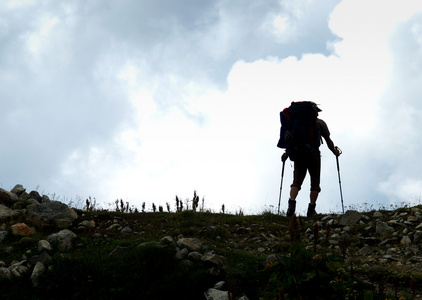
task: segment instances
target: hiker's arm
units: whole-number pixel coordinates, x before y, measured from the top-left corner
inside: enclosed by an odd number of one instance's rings
[[[340,151],[336,148],[333,142],[330,137],[326,137],[325,139],[328,147],[333,153],[334,155],[338,156],[340,155]]]

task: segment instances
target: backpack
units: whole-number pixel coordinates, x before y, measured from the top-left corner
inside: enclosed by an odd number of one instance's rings
[[[277,147],[286,149],[288,155],[293,162],[296,159],[298,154],[306,152],[313,154],[317,154],[321,142],[317,124],[317,114],[318,110],[317,106],[314,102],[306,101],[300,102],[292,102],[291,105],[280,112],[280,119],[281,125],[280,134],[280,138],[278,142]]]

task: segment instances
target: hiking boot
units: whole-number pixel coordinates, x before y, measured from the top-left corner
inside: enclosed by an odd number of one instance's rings
[[[294,200],[289,199],[288,204],[289,204],[288,209],[286,214],[289,218],[290,217],[295,213],[296,204],[296,201]]]
[[[315,203],[313,204],[310,203],[308,206],[307,217],[311,217],[316,214],[315,207],[316,209],[316,205]]]

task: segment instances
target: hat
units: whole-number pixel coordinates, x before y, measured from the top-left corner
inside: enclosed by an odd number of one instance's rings
[[[322,111],[317,105],[315,102],[312,102],[314,107],[316,110],[316,111],[321,112]]]

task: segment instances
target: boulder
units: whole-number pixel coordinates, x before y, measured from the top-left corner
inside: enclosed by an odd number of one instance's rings
[[[177,245],[180,248],[186,248],[190,251],[188,252],[196,251],[200,251],[202,247],[202,242],[199,240],[195,238],[182,238],[178,240]]]
[[[221,291],[216,289],[210,288],[204,294],[206,299],[209,300],[229,300],[229,293],[226,291]]]
[[[17,195],[8,191],[4,190],[5,189],[0,188],[0,203],[3,203],[7,205],[11,205],[18,201],[19,201],[19,199]]]
[[[76,234],[71,231],[67,229],[64,229],[57,233],[49,235],[46,239],[53,247],[55,246],[60,250],[67,250],[72,248],[72,244],[73,240],[77,237]]]
[[[361,220],[362,216],[359,212],[352,210],[348,210],[342,217],[340,220],[339,225],[342,226],[350,226],[355,225]]]
[[[25,236],[29,236],[33,234],[32,230],[24,223],[19,223],[11,226],[12,232],[14,235]]]
[[[379,220],[377,220],[376,227],[376,234],[377,234],[382,237],[387,237],[391,235],[394,231],[394,228],[390,226],[386,223]]]
[[[17,214],[15,211],[8,207],[4,205],[0,204],[0,221],[3,221],[11,219],[11,218]]]
[[[65,229],[71,226],[74,220],[78,217],[76,212],[65,204],[58,201],[51,201],[38,204],[30,204],[27,208],[28,217],[32,219],[34,223],[41,227],[48,225],[54,225],[61,229]]]
[[[11,190],[11,193],[13,193],[17,195],[18,196],[19,196],[25,192],[26,190],[22,185],[18,184]]]

